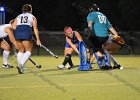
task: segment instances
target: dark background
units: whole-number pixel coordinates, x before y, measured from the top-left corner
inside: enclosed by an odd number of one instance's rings
[[[140,5],[139,0],[0,0],[0,5],[5,7],[6,11],[6,23],[9,23],[10,20],[15,18],[21,13],[21,9],[24,4],[28,3],[32,5],[33,9],[33,15],[37,18],[38,22],[38,25],[40,33],[40,37],[42,42],[45,46],[50,48],[53,52],[57,54],[61,54],[63,55],[63,51],[65,44],[65,37],[63,31],[64,27],[67,26],[71,26],[75,31],[75,29],[81,33],[85,31],[83,31],[87,26],[86,18],[87,16],[87,11],[90,5],[94,3],[96,3],[99,7],[101,12],[105,14],[108,18],[115,29],[116,29],[120,36],[122,36],[125,41],[127,45],[125,45],[122,49],[117,52],[119,54],[140,54],[140,17],[139,19]],[[34,51],[33,54],[39,54],[37,55],[43,54],[42,51],[44,50],[40,50],[38,47],[34,47]],[[58,53],[58,49],[60,52]]]
[[[87,26],[86,19],[87,14],[83,12],[85,12],[85,7],[87,10],[90,4],[96,3],[99,7],[101,12],[103,12],[108,18],[112,24],[115,28],[116,29],[124,31],[139,31],[140,29],[140,17],[139,19],[140,5],[139,0],[1,0],[0,3],[0,5],[5,6],[6,10],[6,23],[7,23],[12,19],[16,17],[17,15],[21,13],[21,6],[27,3],[31,4],[33,8],[33,15],[36,16],[36,17],[38,21],[38,25],[40,30],[57,31],[62,31],[65,26],[71,26],[76,29],[82,30]]]

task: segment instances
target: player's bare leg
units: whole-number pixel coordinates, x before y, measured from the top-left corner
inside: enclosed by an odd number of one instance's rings
[[[1,43],[1,47],[4,51],[3,52],[3,66],[1,67],[6,68],[12,68],[14,67],[9,64],[8,65],[8,61],[10,53],[10,46],[7,42],[3,40]]]

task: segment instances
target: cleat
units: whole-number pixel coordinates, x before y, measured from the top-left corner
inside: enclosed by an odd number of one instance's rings
[[[75,67],[73,66],[71,66],[67,69],[70,70]]]
[[[16,68],[18,69],[18,73],[20,74],[24,74],[20,71],[22,70],[17,66]]]
[[[112,69],[112,66],[109,66],[109,69]]]
[[[66,67],[65,68],[67,69],[71,66],[68,64],[64,66]]]
[[[114,65],[113,69],[120,69],[122,67],[119,65],[115,66]]]
[[[20,63],[18,67],[17,65],[18,72],[19,74],[23,74],[25,69],[24,68]]]
[[[61,64],[62,65],[58,65],[57,68],[62,69],[66,68],[65,67],[65,66]]]
[[[103,66],[99,69],[106,70],[112,69],[113,68],[107,65],[104,66]]]
[[[4,63],[2,67],[3,68],[9,69],[14,67],[9,64],[5,65]]]

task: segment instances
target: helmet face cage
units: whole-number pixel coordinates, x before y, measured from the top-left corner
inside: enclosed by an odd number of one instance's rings
[[[92,4],[90,7],[90,11],[99,11],[99,6],[98,8],[97,4]]]

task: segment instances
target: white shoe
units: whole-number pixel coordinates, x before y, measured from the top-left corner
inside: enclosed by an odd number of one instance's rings
[[[70,66],[69,64],[68,64],[64,67],[68,69]]]
[[[9,69],[14,67],[9,64],[5,65],[4,63],[2,67],[3,68]]]
[[[61,64],[62,65],[58,65],[57,68],[62,69],[66,68],[65,67],[65,66]]]
[[[23,74],[25,69],[24,70],[24,65],[23,67],[20,63],[18,67],[17,65],[18,72],[19,74]]]

